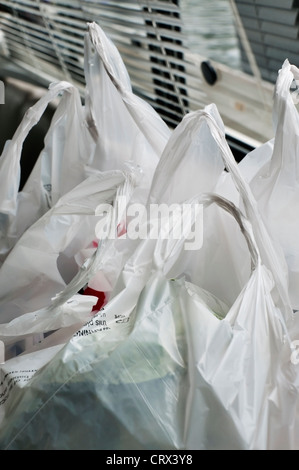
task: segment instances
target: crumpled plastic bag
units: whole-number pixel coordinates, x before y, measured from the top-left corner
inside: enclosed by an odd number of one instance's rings
[[[263,262],[272,272],[280,293],[279,297],[287,320],[290,316],[290,304],[289,300],[287,267],[282,248],[273,239],[262,218],[257,202],[232,153],[226,140],[224,126],[215,103],[203,109],[190,113],[184,117],[171,136],[158,164],[148,198],[148,211],[152,204],[166,204],[170,206],[206,192],[215,192],[233,202],[242,209],[252,223],[255,236],[260,242],[260,249]],[[182,257],[173,268],[171,275],[176,277],[183,267],[187,278],[192,282],[206,289],[218,297],[224,297],[227,304],[232,304],[247,280],[250,273],[250,258],[243,239],[233,221],[217,207],[212,207],[216,217],[204,222],[205,229],[203,235],[207,242],[200,250],[182,253]],[[223,242],[227,247],[223,250]]]
[[[134,170],[123,172],[115,170],[94,175],[88,178],[64,196],[42,217],[25,232],[7,258],[0,271],[0,324],[6,323],[23,314],[37,310],[48,305],[51,299],[65,289],[76,275],[86,259],[91,258],[101,240],[97,236],[97,225],[101,219],[97,212],[97,208],[104,204],[113,207],[120,191],[123,196],[128,202],[138,183],[138,176],[134,175]]]
[[[94,156],[92,165],[102,171],[119,169],[125,161],[130,161],[135,166],[139,165],[143,173],[143,179],[140,185],[140,190],[136,195],[136,202],[145,202],[152,180],[153,175],[159,160],[172,132],[153,107],[133,93],[128,73],[123,61],[116,47],[98,24],[94,22],[88,24],[88,32],[85,36],[85,67],[86,89],[85,105],[86,119],[95,140]]]
[[[67,345],[21,389],[14,388],[8,400],[0,434],[0,444],[2,449],[69,449],[142,450],[249,449],[298,448],[296,414],[297,393],[290,389],[291,379],[297,376],[295,368],[284,373],[282,354],[292,350],[285,340],[285,326],[273,297],[273,278],[270,271],[263,266],[250,224],[232,204],[216,196],[209,195],[197,200],[207,206],[215,202],[235,216],[247,241],[253,264],[253,271],[242,292],[230,309],[208,292],[183,279],[168,279],[169,258],[173,262],[183,248],[183,241],[144,240],[124,269],[125,287],[91,321],[78,331]],[[289,421],[294,424],[285,435]],[[278,404],[283,414],[277,413]]]
[[[273,120],[274,126],[274,138],[251,152],[240,162],[239,167],[241,174],[248,183],[257,202],[259,211],[277,249],[282,251],[286,261],[288,280],[289,294],[294,311],[299,309],[299,252],[297,215],[299,206],[298,161],[298,146],[299,118],[296,106],[297,97],[296,82],[299,78],[299,69],[286,60],[278,74],[274,96]],[[229,187],[229,174],[226,181],[222,188]],[[235,202],[237,203],[238,195],[236,195]],[[223,196],[227,195],[224,189]]]
[[[0,159],[0,266],[5,260],[8,254],[22,234],[35,222],[56,203],[59,198],[84,180],[87,175],[86,167],[90,162],[92,154],[93,141],[85,123],[84,112],[78,89],[68,82],[59,82],[50,84],[48,92],[38,100],[27,112],[11,140],[7,141]],[[53,117],[48,131],[46,135],[44,148],[39,156],[31,173],[21,192],[19,192],[20,174],[20,161],[23,142],[31,129],[40,119],[48,104],[61,94],[63,93]]]

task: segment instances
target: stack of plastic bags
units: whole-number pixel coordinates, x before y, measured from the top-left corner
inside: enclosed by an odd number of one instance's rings
[[[206,450],[219,449],[246,450],[299,449],[299,363],[296,346],[299,339],[298,296],[299,244],[296,240],[297,176],[296,158],[299,121],[290,88],[299,71],[286,61],[278,76],[274,100],[275,139],[248,155],[238,166],[225,139],[225,129],[215,104],[187,115],[172,132],[151,107],[132,93],[129,77],[117,50],[98,25],[92,22],[86,35],[85,50],[86,96],[83,107],[77,89],[65,82],[51,85],[47,94],[30,109],[0,158],[0,248],[2,264],[0,274],[0,363],[0,449]],[[62,92],[62,96],[45,140],[45,146],[23,190],[18,192],[20,154],[26,134],[39,119],[47,103]]]

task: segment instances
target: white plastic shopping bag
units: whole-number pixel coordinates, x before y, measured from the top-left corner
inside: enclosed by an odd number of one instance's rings
[[[226,141],[224,126],[216,106],[212,104],[199,111],[188,113],[173,132],[163,153],[156,170],[148,199],[148,211],[151,205],[164,204],[170,205],[181,202],[204,192],[216,192],[234,202],[238,207],[242,208],[252,223],[256,239],[261,242],[260,249],[263,263],[270,268],[277,281],[281,301],[288,319],[290,306],[288,291],[287,268],[282,250],[273,242],[271,234],[267,229],[262,219],[257,203],[248,184],[242,174]],[[224,296],[227,303],[232,303],[244,285],[250,271],[250,258],[244,242],[232,220],[214,206],[215,218],[205,222],[204,236],[210,241],[205,250],[185,253],[173,268],[173,276],[184,267],[184,272],[195,283],[214,293],[217,297]],[[226,245],[225,250],[219,242],[219,234]],[[226,183],[229,177],[230,183]]]
[[[213,192],[224,171],[228,153],[225,149],[225,157],[223,157],[223,150],[214,136],[211,128],[225,136],[225,129],[218,111],[215,105],[209,105],[205,109],[190,113],[184,117],[181,122],[173,132],[163,153],[154,176],[148,200],[148,211],[157,205],[161,207],[166,204],[169,209],[173,204],[180,203],[200,193]],[[194,282],[214,293],[217,297],[224,296],[226,303],[231,303],[240,292],[250,271],[250,258],[243,238],[239,234],[233,221],[225,214],[219,213],[217,206],[210,209],[215,213],[215,217],[204,221],[205,230],[202,236],[209,241],[204,250],[190,250],[183,253],[177,264],[178,272],[183,268],[186,276]],[[173,276],[177,276],[176,264],[173,268]],[[226,250],[222,247],[226,242]]]
[[[96,297],[76,295],[65,301],[53,302],[44,309],[24,315],[16,321],[12,321],[7,327],[1,324],[0,343],[3,347],[0,366],[0,427],[7,410],[10,396],[15,389],[22,389],[31,379],[37,371],[46,365],[82,326],[93,318],[92,309],[97,301]]]
[[[0,270],[0,324],[6,323],[24,314],[46,307],[54,296],[62,292],[77,274],[86,260],[92,257],[101,241],[98,228],[102,215],[98,212],[103,206],[103,210],[112,209],[120,200],[127,205],[138,184],[138,174],[132,167],[125,171],[116,171],[99,172],[88,178],[65,195],[33,225],[24,233],[6,259]],[[100,291],[109,290],[109,285],[102,285]],[[84,283],[78,290],[85,288]],[[115,221],[115,230],[117,230],[117,221]]]
[[[65,343],[75,331],[92,318],[94,314],[92,310],[97,300],[95,296],[76,294],[68,298],[60,297],[59,301],[55,298],[51,299],[46,307],[36,311],[27,313],[5,324],[0,324],[0,337],[4,347],[4,363],[8,360],[22,355],[26,355],[32,351],[45,349],[49,347],[49,343],[53,346],[53,339],[59,338],[58,344],[63,344],[62,337]],[[68,332],[71,327],[71,333]]]
[[[258,248],[254,239],[252,227],[233,209],[218,199],[223,208],[234,212],[248,243],[252,264],[252,273],[239,296],[223,318],[212,315],[213,310],[205,306],[194,285],[189,285],[180,297],[188,345],[188,372],[190,387],[186,407],[186,425],[185,444],[187,449],[208,450],[298,450],[299,446],[298,436],[299,428],[297,407],[299,392],[299,367],[291,363],[292,349],[289,331],[286,327],[284,313],[277,305],[277,288],[272,274],[262,263]],[[299,331],[297,323],[297,335]]]
[[[11,140],[7,142],[0,160],[0,262],[2,263],[13,246],[23,233],[51,207],[56,203],[58,199],[86,178],[86,167],[90,162],[93,141],[86,126],[84,112],[78,90],[68,82],[60,82],[51,84],[46,94],[26,112],[22,121]],[[31,128],[39,121],[49,103],[64,93],[53,116],[50,127],[45,138],[45,145],[23,189],[19,193],[20,171],[20,161],[23,143]]]
[[[172,373],[177,369],[176,358],[160,357],[160,335],[164,336],[163,342],[172,349],[173,334],[169,335],[167,319],[160,322],[159,304],[165,309],[165,300],[163,296],[159,299],[155,297],[151,308],[153,315],[149,315],[141,306],[138,313],[143,317],[142,328],[135,334],[141,347],[158,347],[155,357],[155,368],[144,368],[144,364],[138,364],[143,356],[142,352],[135,348],[135,353],[129,343],[125,351],[124,361],[130,360],[132,367],[124,367],[124,374],[118,375],[124,363],[117,365],[112,354],[114,347],[126,339],[135,321],[133,312],[146,282],[151,278],[152,287],[144,294],[145,298],[153,292],[165,289],[159,275],[157,281],[151,275],[151,269],[155,259],[159,259],[164,256],[159,243],[155,251],[156,240],[149,239],[142,242],[133,258],[126,265],[127,274],[122,277],[128,280],[128,285],[109,309],[110,303],[97,314],[80,330],[75,335],[66,347],[69,351],[73,350],[66,361],[66,370],[61,372],[54,364],[57,355],[43,367],[43,371],[52,366],[56,368],[53,384],[55,389],[60,377],[64,376],[63,381],[67,381],[67,369],[72,370],[72,362],[79,347],[82,353],[78,359],[79,375],[75,381],[83,395],[77,406],[85,406],[87,395],[94,404],[83,413],[77,408],[76,415],[83,418],[91,432],[85,435],[84,439],[80,434],[83,427],[75,428],[71,426],[63,439],[60,434],[62,428],[55,430],[57,442],[50,443],[50,447],[67,449],[76,448],[94,449],[123,448],[128,449],[155,448],[158,441],[161,448],[172,448],[171,439],[175,438],[179,447],[180,440],[174,436],[182,432],[176,427],[177,413],[173,413],[176,407],[173,403],[172,393],[170,394],[171,402],[167,403],[168,398],[165,394],[165,385],[171,388],[181,381],[180,375]],[[130,407],[130,395],[135,389],[134,380],[138,380],[153,396],[157,405],[160,399],[169,410],[169,420],[173,423],[169,438],[156,422],[158,410],[153,417],[151,411],[144,408],[141,397],[139,413]],[[103,374],[103,383],[108,382],[103,390],[107,404],[103,406],[93,395],[92,389],[88,392],[89,386],[93,387],[88,378],[84,378],[84,364],[89,367],[93,363],[92,369],[96,374],[98,358],[101,361],[103,351],[111,356],[112,361],[108,361],[106,370],[109,375],[106,380]],[[15,387],[5,397],[2,413],[4,421],[0,428],[4,429],[6,419],[15,414],[13,410],[14,397],[19,394],[24,395],[31,386],[31,380],[20,387]],[[6,373],[14,367],[21,373],[23,364],[29,359],[37,361],[36,354],[30,353],[7,362],[2,370]],[[169,308],[173,304],[179,305],[175,285],[168,288],[171,296]],[[142,420],[139,438],[135,434],[134,428],[142,412]],[[130,415],[128,425],[132,430],[132,434],[127,431],[125,421],[128,410]],[[7,325],[6,334],[12,329],[15,325]],[[47,354],[59,352],[51,347]],[[36,329],[30,320],[27,327]],[[174,325],[169,311],[167,318]],[[26,318],[24,318],[22,331],[26,326]],[[181,243],[181,240],[173,242],[175,246]],[[180,367],[182,374],[186,375],[184,368]],[[117,399],[118,404],[112,399],[111,394]],[[152,425],[158,434],[154,436]],[[182,424],[184,417],[182,413],[180,420]],[[120,418],[113,416],[116,411]],[[139,365],[135,371],[135,362]],[[69,402],[69,411],[73,407]],[[38,370],[33,377],[38,377]],[[150,435],[152,442],[147,442]],[[157,307],[158,315],[154,315]],[[98,348],[94,348],[97,342]],[[40,447],[38,442],[36,448]]]
[[[103,171],[117,169],[126,161],[130,161],[135,165],[140,165],[145,180],[140,184],[146,198],[155,169],[171,133],[169,128],[154,109],[150,105],[133,93],[127,70],[116,47],[96,22],[88,24],[89,31],[86,35],[85,40],[86,115],[86,119],[88,123],[96,141],[96,146],[94,152],[93,166]]]
[[[289,292],[293,308],[299,310],[299,256],[298,227],[299,191],[298,166],[299,124],[299,116],[296,106],[298,99],[296,82],[299,78],[299,70],[286,59],[279,73],[275,88],[273,116],[275,135],[274,141],[269,142],[247,155],[239,165],[241,173],[248,182],[257,201],[260,212],[273,239],[281,246],[287,262],[289,277]]]
[[[97,23],[88,23],[89,30],[85,37],[85,72],[86,84],[85,103],[86,121],[95,141],[95,147],[91,164],[94,169],[105,171],[123,168],[124,163],[139,167],[140,171],[140,181],[130,199],[130,203],[145,204],[152,181],[153,175],[160,157],[168,141],[171,131],[155,110],[150,105],[133,93],[128,73],[123,61],[116,47]],[[126,259],[132,252],[136,244],[127,239],[124,244],[122,240],[111,243],[94,277],[85,290],[92,295],[100,295],[104,268],[105,272],[104,277],[109,277],[109,282],[112,287]],[[125,224],[122,220],[123,226],[119,231],[120,239],[125,233]]]
[[[215,105],[210,105],[205,110],[188,114],[172,133],[161,156],[156,170],[153,177],[146,208],[148,219],[155,209],[169,211],[172,205],[186,200],[200,192],[213,191],[224,171],[226,160],[231,163],[232,169],[238,167],[227,147],[223,148],[222,142],[225,138],[225,131],[221,118]],[[227,303],[233,302],[241,290],[250,271],[250,259],[244,240],[238,233],[235,226],[228,216],[222,216],[221,212],[212,222],[205,222],[205,229],[204,236],[211,241],[205,249],[197,252],[191,251],[184,254],[183,259],[178,261],[178,269],[181,270],[183,263],[186,276],[211,291],[217,296],[223,295]],[[135,247],[128,233],[123,236],[130,244],[123,245],[123,240],[117,241],[110,246],[98,269],[100,277],[104,271],[112,287],[118,278],[114,275],[119,273],[122,269],[115,269],[112,265],[123,259],[122,248]],[[134,198],[130,202],[134,219],[134,202],[139,202],[139,208],[143,200]],[[97,273],[89,287],[97,286]],[[220,232],[222,237],[222,243],[226,240],[226,250],[219,242]],[[172,273],[176,276],[176,265]],[[138,226],[138,214],[135,222]],[[210,129],[214,129],[215,137]],[[216,214],[218,208],[213,208]],[[107,259],[110,251],[110,261]],[[225,217],[223,223],[221,218]]]
[[[95,449],[116,450],[263,449],[298,448],[296,408],[298,389],[293,389],[298,372],[290,367],[283,369],[285,353],[292,351],[285,339],[286,330],[273,296],[274,279],[270,272],[262,263],[251,225],[231,203],[217,196],[207,195],[187,203],[197,202],[207,207],[214,201],[235,217],[248,244],[253,270],[240,295],[232,307],[228,308],[210,293],[184,279],[170,279],[168,269],[184,247],[185,239],[143,240],[123,271],[124,288],[45,365],[22,389],[15,387],[8,398],[0,435],[1,449]]]

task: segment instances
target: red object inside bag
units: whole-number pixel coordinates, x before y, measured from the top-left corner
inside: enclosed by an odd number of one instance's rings
[[[105,293],[103,292],[97,291],[89,287],[87,287],[84,291],[84,295],[88,295],[98,297],[98,299],[97,303],[93,306],[92,311],[100,311],[103,306],[105,305],[106,297]]]

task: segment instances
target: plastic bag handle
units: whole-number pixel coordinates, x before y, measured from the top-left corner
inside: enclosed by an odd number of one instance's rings
[[[262,264],[262,262],[259,249],[255,239],[255,236],[252,225],[247,217],[230,201],[216,194],[210,193],[207,193],[193,198],[186,203],[188,204],[197,203],[207,207],[214,203],[234,217],[239,226],[247,244],[251,258],[252,271]],[[172,255],[178,248],[177,241],[176,244],[170,244],[170,250],[165,250],[165,245],[162,252],[161,245],[154,253],[154,261],[159,270],[159,263],[163,270],[163,265],[167,266],[167,271],[170,270],[173,263],[167,264],[168,259],[171,260]],[[291,341],[286,320],[277,309],[276,314],[280,321],[284,335],[286,340],[291,344]],[[167,253],[162,259],[161,255],[163,251]],[[178,257],[174,256],[174,263],[177,258]]]
[[[39,333],[43,333],[52,329],[57,329],[66,326],[65,321],[67,321],[69,326],[72,324],[78,323],[87,316],[90,318],[92,308],[95,303],[94,299],[92,304],[91,296],[82,296],[83,300],[83,304],[78,316],[75,309],[71,317],[69,307],[67,307],[67,317],[64,318],[64,304],[69,303],[72,311],[72,299],[77,297],[79,291],[86,286],[92,277],[96,274],[105,254],[105,249],[107,245],[103,239],[90,258],[88,258],[80,268],[78,272],[66,287],[54,297],[48,305],[42,308],[37,311],[26,313],[6,324],[0,324],[0,337],[5,337],[9,336],[13,337],[24,336],[28,334]],[[113,178],[113,187],[115,187],[115,176],[119,181],[115,198],[116,202],[114,206],[113,217],[106,216],[107,223],[111,224],[112,230],[116,233],[118,224],[123,218],[125,214],[125,209],[122,198],[129,200],[138,183],[138,169],[133,168],[127,172],[113,171],[109,172],[109,176],[102,176],[102,179]],[[118,197],[122,203],[117,204]],[[113,207],[109,204],[103,203],[106,209],[106,205]],[[107,258],[111,261],[111,256]],[[64,210],[60,213],[64,214]]]
[[[274,115],[276,114],[275,109],[276,107],[281,105],[287,101],[293,102],[291,94],[291,85],[294,80],[299,81],[299,69],[295,66],[290,64],[289,60],[287,58],[279,72],[275,87],[274,94]]]
[[[251,225],[247,218],[242,213],[232,202],[214,193],[205,193],[189,200],[182,205],[184,206],[191,207],[196,204],[201,205],[206,208],[213,204],[215,204],[233,216],[238,224],[247,244],[251,258],[251,266],[253,271],[261,262],[261,257],[254,236]],[[190,233],[185,232],[182,238],[178,241],[169,236],[165,244],[164,240],[165,238],[160,237],[157,242],[154,253],[154,263],[157,269],[163,269],[165,265],[168,272],[171,267],[172,262],[168,263],[171,259],[176,260],[177,256],[177,252],[181,249],[182,245],[186,240],[189,234]],[[179,224],[181,224],[181,220],[179,220]]]
[[[85,98],[85,110],[86,120],[90,132],[95,142],[100,138],[94,115],[93,106],[95,105],[93,95],[98,87],[98,83],[94,81],[92,74],[99,72],[99,68],[94,72],[95,65],[99,65],[96,59],[100,59],[105,69],[108,74],[109,78],[119,91],[126,91],[130,93],[132,92],[131,82],[124,63],[115,45],[105,37],[104,33],[99,29],[97,29],[95,23],[89,23],[89,33],[86,33],[84,39],[84,72],[86,81]],[[97,55],[95,55],[95,47],[93,43],[97,43],[101,54],[97,49]],[[109,52],[109,61],[105,52],[105,47]],[[109,62],[111,62],[116,65],[114,71]],[[97,80],[99,80],[100,76],[97,76]]]
[[[123,95],[127,92],[132,92],[132,90],[129,75],[117,48],[105,34],[101,28],[94,22],[92,23],[88,23],[89,35],[86,36],[85,49],[86,53],[85,70],[87,73],[87,78],[89,78],[89,71],[88,62],[90,61],[91,57],[90,45],[92,44],[100,58],[107,73],[110,79],[118,91]],[[112,64],[116,64],[116,67],[113,67]],[[109,57],[107,54],[109,51]],[[91,44],[88,42],[91,41]]]
[[[2,212],[10,214],[15,211],[19,189],[19,183],[21,170],[20,163],[23,144],[29,132],[40,120],[48,104],[59,95],[62,91],[68,91],[75,100],[79,97],[75,94],[79,91],[69,82],[62,81],[52,83],[49,87],[48,91],[31,107],[27,110],[22,120],[14,134],[11,140],[7,141],[0,159],[0,170],[5,174],[14,174],[13,181],[7,179],[0,189],[0,203]]]
[[[298,185],[299,176],[296,152],[291,152],[289,149],[282,152],[282,146],[288,145],[285,141],[286,129],[288,129],[288,135],[293,137],[294,141],[290,145],[295,145],[296,137],[298,135],[299,119],[298,111],[296,107],[296,102],[298,105],[298,99],[299,69],[295,66],[290,64],[286,59],[278,74],[274,92],[274,101],[272,117],[273,125],[275,132],[274,146],[268,174],[272,175],[279,172],[283,174],[286,172],[289,183],[294,185]],[[290,88],[296,79],[296,89]]]
[[[202,203],[204,207],[207,207],[214,203],[234,217],[239,226],[242,233],[245,239],[250,253],[252,264],[252,271],[261,263],[261,259],[258,247],[254,238],[251,224],[241,211],[237,206],[227,199],[215,194],[207,193],[200,198],[199,203]]]
[[[7,141],[0,159],[0,170],[5,174],[9,173],[15,175],[14,181],[8,180],[0,187],[0,198],[1,212],[9,214],[13,212],[17,203],[17,197],[19,190],[19,182],[21,169],[20,164],[23,143],[31,129],[39,122],[48,104],[59,95],[62,91],[68,91],[74,99],[77,99],[78,90],[69,82],[62,81],[52,83],[46,93],[31,107],[27,110],[22,120],[14,134],[11,140]]]
[[[220,149],[223,161],[232,178],[236,188],[239,192],[244,205],[245,214],[252,226],[256,242],[259,247],[259,251],[263,262],[271,272],[277,288],[285,315],[287,322],[293,315],[288,292],[288,288],[281,272],[281,264],[271,238],[261,217],[257,202],[253,195],[250,186],[243,177],[227,142],[225,135],[218,125],[214,118],[204,110],[200,113],[202,118],[206,120],[212,135]]]
[[[283,65],[278,74],[278,76],[275,87],[275,99],[283,98],[284,100],[289,97],[290,93],[290,88],[292,83],[294,79],[294,75],[292,72],[292,68],[288,60],[286,60]]]
[[[107,245],[113,246],[114,240],[105,239],[101,241],[92,256],[85,261],[75,276],[64,289],[53,298],[51,304],[45,309],[50,312],[51,312],[77,294],[81,289],[85,287],[88,283],[105,264],[105,254],[111,263],[110,252],[107,253]],[[116,193],[114,206],[115,210],[112,215],[112,218],[110,212],[106,217],[107,223],[111,225],[111,230],[116,233],[117,227],[125,215],[126,211],[126,207],[122,203],[118,204],[117,201],[121,201],[125,200],[128,203],[138,183],[138,173],[136,169],[132,168],[132,169],[124,173],[124,181],[118,188]]]
[[[171,132],[167,125],[160,116],[147,102],[140,98],[132,92],[130,78],[119,53],[116,47],[106,35],[97,23],[88,23],[89,33],[89,40],[95,49],[102,62],[105,69],[111,81],[119,93],[125,106],[142,133],[146,138],[157,155],[160,155],[164,149]],[[87,110],[86,108],[87,120],[91,127],[90,131],[95,136],[94,122],[92,108],[88,94],[87,95]],[[87,81],[91,79],[88,69],[88,62],[85,62],[85,70]],[[90,59],[90,50],[87,39],[87,44],[86,51]]]
[[[47,107],[49,103],[55,99],[61,92],[75,90],[74,86],[70,83],[65,81],[55,82],[50,85],[48,90],[45,95],[40,98],[34,105],[27,110],[22,121],[18,127],[11,141],[11,145],[16,144],[21,148],[24,141],[32,128],[39,122]],[[20,159],[21,153],[16,156]]]

